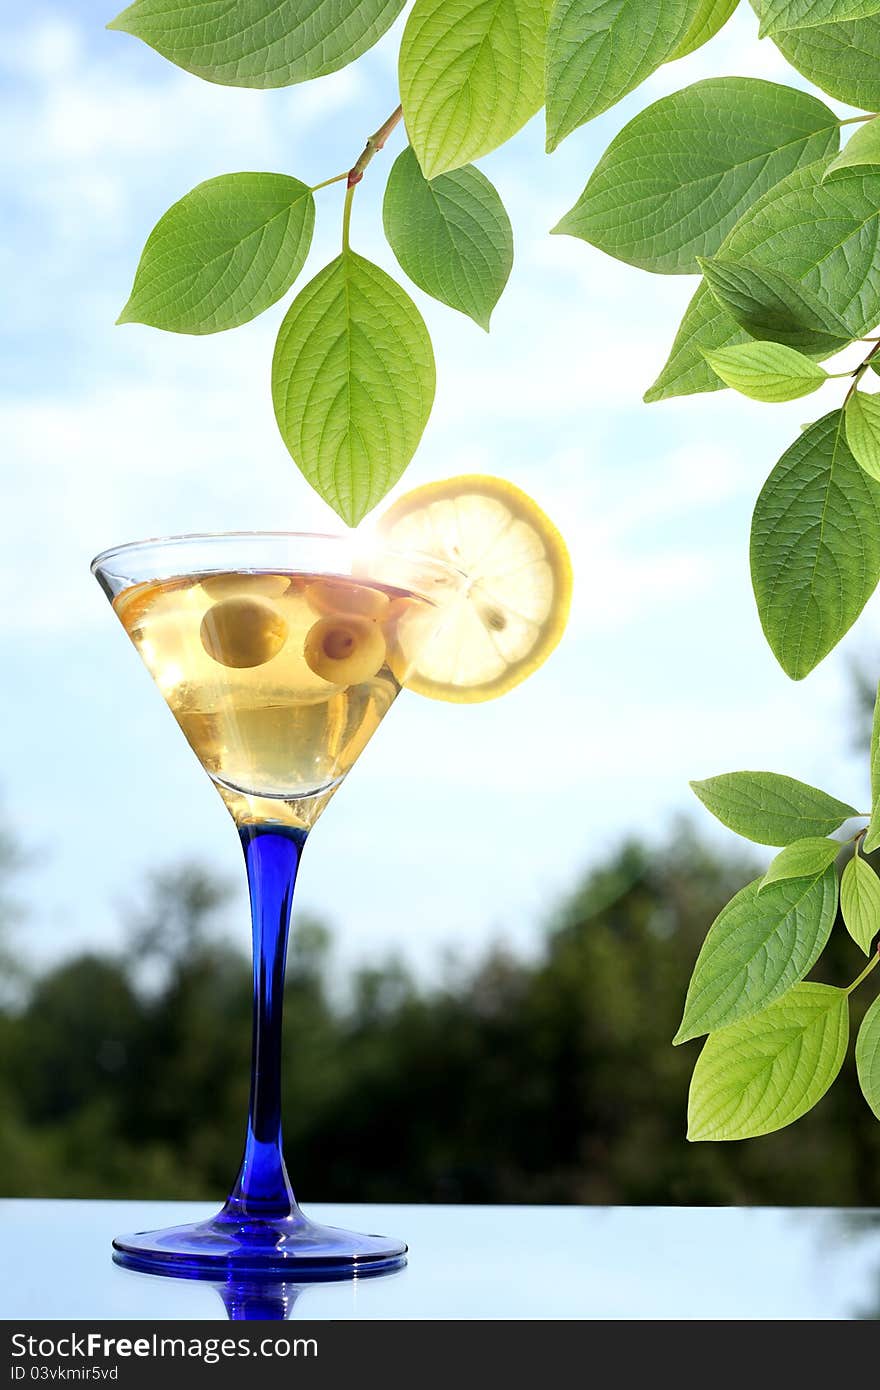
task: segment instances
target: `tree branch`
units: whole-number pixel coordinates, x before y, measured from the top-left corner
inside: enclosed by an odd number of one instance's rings
[[[382,149],[388,137],[403,117],[402,104],[397,107],[375,133],[369,137],[361,154],[348,173],[347,180],[347,188],[352,188],[362,179],[364,171],[376,153]]]

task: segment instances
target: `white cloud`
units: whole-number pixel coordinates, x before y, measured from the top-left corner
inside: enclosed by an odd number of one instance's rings
[[[3,46],[0,62],[6,68],[47,80],[70,73],[80,63],[84,48],[80,29],[59,15],[43,18],[19,36],[17,44]]]

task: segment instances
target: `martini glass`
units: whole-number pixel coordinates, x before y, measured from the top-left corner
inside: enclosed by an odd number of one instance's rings
[[[444,604],[461,589],[458,572],[431,556],[398,552],[345,537],[274,533],[234,533],[169,538],[123,546],[99,554],[91,568],[180,727],[234,818],[244,850],[253,926],[254,1000],[250,1100],[244,1152],[237,1178],[221,1212],[206,1221],[118,1237],[113,1243],[117,1262],[143,1271],[197,1278],[320,1279],[385,1272],[406,1262],[403,1240],[315,1225],[299,1210],[287,1175],[281,1139],[281,1040],[284,973],[292,897],[306,837],[392,705],[419,647],[437,630]]]

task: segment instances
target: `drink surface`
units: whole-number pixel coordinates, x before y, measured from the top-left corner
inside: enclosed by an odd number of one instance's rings
[[[236,572],[181,577],[131,586],[116,598],[113,606],[189,742],[238,822],[264,818],[309,829],[378,727],[399,692],[404,674],[401,637],[424,620],[431,606],[407,591],[351,578],[294,573]]]

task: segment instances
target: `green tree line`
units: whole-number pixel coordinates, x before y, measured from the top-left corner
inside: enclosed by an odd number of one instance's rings
[[[631,839],[606,856],[547,917],[539,950],[526,958],[495,945],[473,965],[446,970],[436,984],[420,984],[394,959],[354,973],[342,998],[328,987],[329,930],[313,920],[295,923],[286,987],[284,1124],[289,1164],[300,1199],[432,1202],[870,1204],[880,1203],[880,1129],[864,1104],[851,1066],[816,1109],[796,1126],[750,1143],[687,1144],[684,1113],[696,1045],[672,1049],[686,981],[709,922],[758,866],[697,836],[683,823],[656,845]],[[197,865],[181,865],[147,880],[140,906],[128,916],[124,949],[75,955],[28,979],[15,975],[13,944],[25,940],[24,923],[4,930],[6,991],[0,997],[0,1169],[4,1196],[220,1198],[239,1160],[247,1098],[250,1033],[250,972],[244,930],[233,947],[220,930],[226,888]],[[851,977],[854,946],[837,928],[816,977],[841,986]],[[14,870],[11,842],[4,842],[0,911],[9,923]]]

